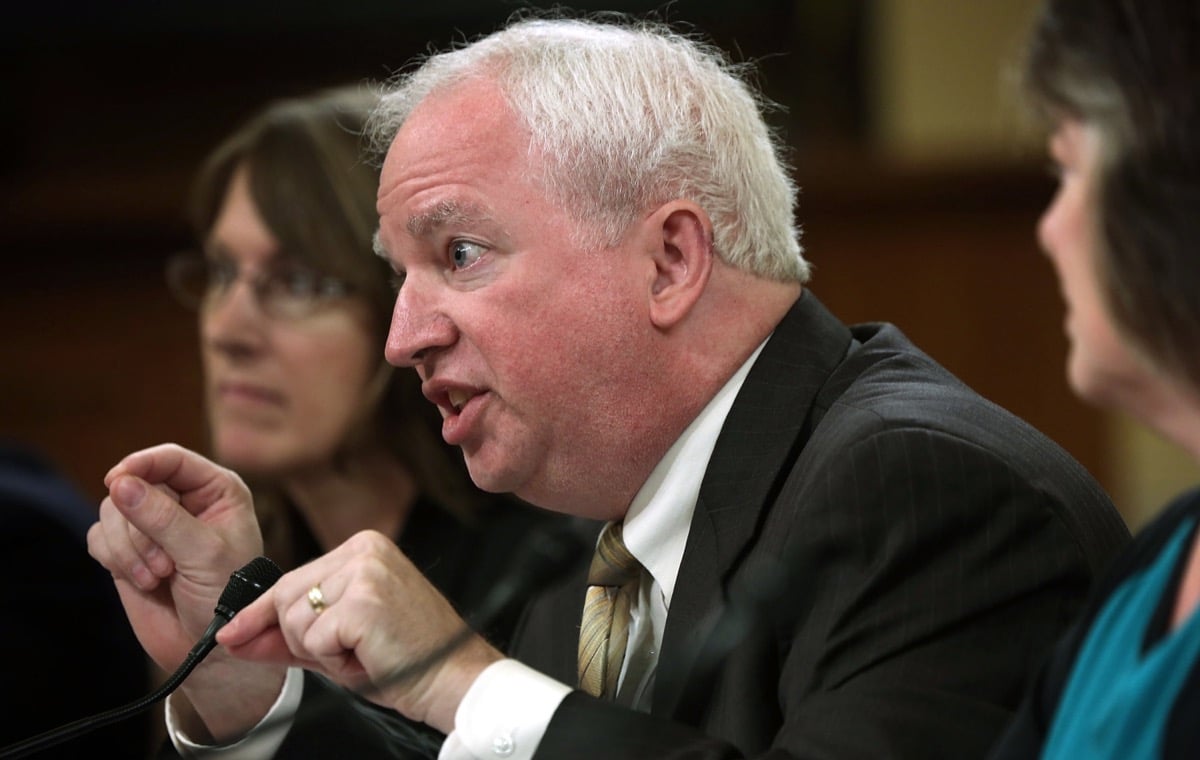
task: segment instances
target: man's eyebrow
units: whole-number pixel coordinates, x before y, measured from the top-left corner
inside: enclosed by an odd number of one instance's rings
[[[409,218],[406,225],[407,231],[415,237],[425,237],[442,227],[453,224],[476,223],[490,218],[483,208],[475,204],[462,203],[457,201],[447,200],[438,203],[434,208],[429,211],[415,215]]]

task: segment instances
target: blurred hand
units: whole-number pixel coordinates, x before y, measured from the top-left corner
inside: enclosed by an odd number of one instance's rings
[[[100,506],[99,521],[88,530],[88,552],[112,574],[127,615],[143,647],[159,666],[169,672],[175,670],[212,620],[216,604],[232,572],[262,552],[262,538],[248,488],[237,474],[175,444],[166,444],[131,453],[104,476],[109,493]],[[181,687],[213,735],[224,736],[248,728],[267,710],[277,696],[285,671],[276,665],[268,668],[234,660],[217,649],[193,672]]]

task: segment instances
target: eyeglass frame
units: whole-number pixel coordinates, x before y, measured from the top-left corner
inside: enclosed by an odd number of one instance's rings
[[[250,287],[255,303],[264,315],[279,320],[298,320],[312,315],[328,304],[354,295],[359,289],[342,279],[322,273],[304,264],[285,259],[286,266],[275,266],[247,277],[235,262],[192,249],[184,249],[170,254],[165,265],[165,276],[172,295],[184,307],[201,312],[213,308],[229,296],[237,282],[243,281]],[[287,278],[304,275],[307,293],[298,294],[290,292],[296,283],[288,283]],[[214,277],[214,271],[223,264],[232,275],[224,278]],[[296,299],[290,308],[280,306],[282,297]],[[187,284],[188,277],[198,277],[198,289]]]

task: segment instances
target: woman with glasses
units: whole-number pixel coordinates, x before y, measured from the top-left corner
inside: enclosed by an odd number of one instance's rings
[[[417,373],[388,366],[382,353],[394,299],[389,266],[372,252],[378,170],[361,159],[359,131],[374,98],[365,89],[345,88],[272,104],[218,145],[196,179],[191,213],[198,249],[174,255],[167,265],[168,282],[179,300],[198,311],[207,418],[214,458],[243,476],[255,494],[268,555],[287,570],[333,548],[360,530],[373,529],[394,537],[410,559],[465,612],[475,609],[532,527],[552,518],[546,512],[478,491],[470,481],[460,452],[442,442],[440,414],[421,394]],[[515,612],[491,625],[491,635],[503,643],[515,618]]]
[[[1193,0],[1047,0],[1034,30],[1025,71],[1027,88],[1050,128],[1049,150],[1059,176],[1058,191],[1039,224],[1038,237],[1058,275],[1067,309],[1065,328],[1071,345],[1066,368],[1073,391],[1088,402],[1127,413],[1200,460],[1200,88],[1200,5]],[[994,758],[1200,758],[1200,490],[1190,490],[1165,507],[1115,562],[1076,626],[1043,670]]]

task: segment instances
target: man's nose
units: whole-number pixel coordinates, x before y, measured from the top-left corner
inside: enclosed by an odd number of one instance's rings
[[[430,354],[453,344],[457,338],[457,329],[453,321],[429,293],[421,291],[417,282],[410,276],[398,292],[394,307],[385,349],[385,356],[388,362],[396,366],[418,366],[427,360]]]

